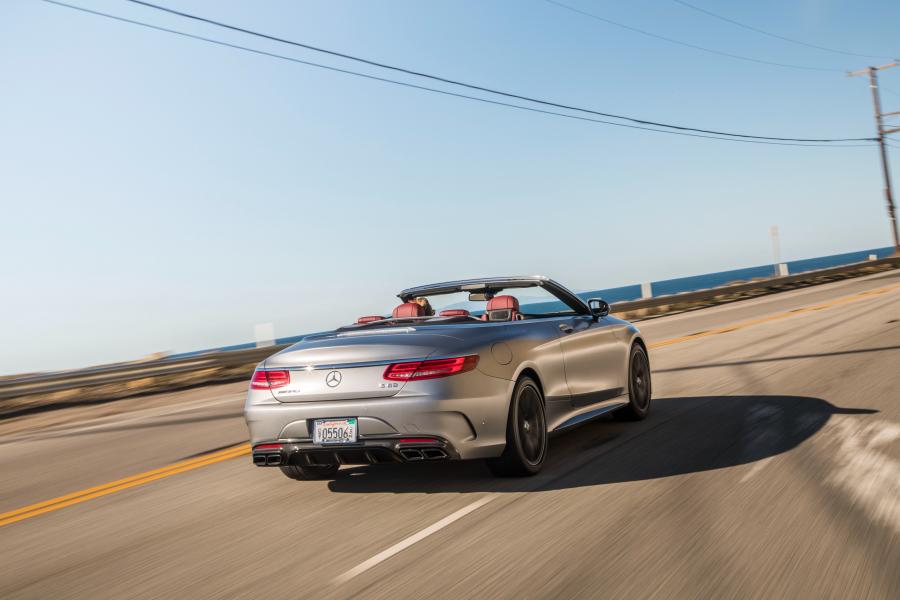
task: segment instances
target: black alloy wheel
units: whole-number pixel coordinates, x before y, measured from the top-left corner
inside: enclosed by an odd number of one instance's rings
[[[495,475],[507,477],[534,475],[540,471],[546,459],[548,446],[548,435],[544,407],[543,395],[539,386],[532,378],[526,376],[520,379],[513,393],[507,425],[507,442],[503,453],[499,458],[488,460],[488,465]]]
[[[628,373],[629,381],[628,380],[629,404],[615,412],[616,416],[625,420],[642,420],[648,415],[652,396],[651,375],[648,357],[646,351],[641,344],[635,343],[631,348]]]

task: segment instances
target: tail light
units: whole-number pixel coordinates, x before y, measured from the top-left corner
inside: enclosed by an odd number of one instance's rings
[[[288,370],[256,370],[253,374],[251,381],[251,389],[273,389],[285,386],[290,382],[290,374]]]
[[[477,365],[479,357],[475,355],[468,356],[391,364],[386,369],[383,376],[385,380],[400,381],[413,381],[440,378],[473,370]]]

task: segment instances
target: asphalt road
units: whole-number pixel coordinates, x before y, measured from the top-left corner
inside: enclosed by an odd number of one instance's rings
[[[254,468],[242,446],[247,434],[240,416],[244,384],[221,386],[46,413],[0,423],[0,598],[468,598],[900,598],[900,271],[640,323],[653,348],[654,396],[650,418],[637,424],[603,419],[553,440],[546,470],[534,479],[496,480],[478,463],[344,468],[332,482],[295,482],[273,469]]]

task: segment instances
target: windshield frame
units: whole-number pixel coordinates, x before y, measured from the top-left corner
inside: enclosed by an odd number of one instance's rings
[[[398,296],[404,303],[420,296],[431,296],[447,294],[457,292],[482,293],[494,293],[513,288],[520,288],[541,287],[580,315],[592,315],[590,308],[581,298],[557,282],[544,276],[515,276],[511,277],[498,277],[463,280],[439,283],[409,288],[400,292]]]

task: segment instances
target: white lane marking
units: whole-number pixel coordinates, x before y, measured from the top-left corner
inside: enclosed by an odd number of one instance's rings
[[[0,444],[15,441],[29,441],[35,439],[41,439],[45,436],[59,436],[119,426],[161,416],[165,416],[202,408],[233,402],[246,396],[245,392],[238,394],[230,394],[225,397],[212,400],[202,400],[187,404],[177,404],[164,407],[143,409],[122,414],[99,417],[59,428],[51,427],[33,432],[0,437]],[[123,416],[128,418],[116,420]]]
[[[896,533],[900,533],[900,462],[878,449],[900,439],[900,424],[883,421],[863,425],[845,417],[828,425],[829,431],[840,445],[836,457],[837,467],[826,479],[827,483],[842,490],[876,522],[892,527]]]
[[[766,458],[758,460],[754,462],[750,470],[743,475],[739,481],[739,483],[743,483],[750,480],[752,478],[757,474],[775,458],[774,455]]]
[[[345,583],[416,543],[437,532],[495,499],[500,495],[490,494],[462,508],[411,536],[390,547],[346,572],[334,579],[333,583],[339,585]]]

